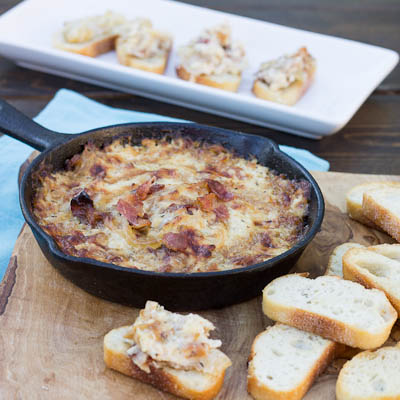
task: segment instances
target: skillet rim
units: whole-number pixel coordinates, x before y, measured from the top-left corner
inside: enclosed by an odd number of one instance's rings
[[[25,171],[19,185],[19,200],[21,209],[26,222],[33,229],[44,239],[51,253],[69,263],[82,263],[126,273],[132,273],[149,277],[186,279],[191,278],[209,278],[215,276],[223,276],[254,272],[271,268],[276,264],[292,255],[309,244],[318,232],[322,224],[325,210],[325,204],[323,196],[318,184],[312,176],[301,164],[279,149],[278,145],[271,139],[264,136],[226,129],[207,125],[188,122],[160,122],[145,122],[116,124],[93,129],[77,134],[65,134],[66,140],[51,146],[39,154],[29,165]],[[25,196],[27,181],[37,165],[46,158],[48,154],[68,144],[74,139],[87,135],[89,136],[99,131],[108,129],[142,127],[155,127],[162,126],[166,129],[174,127],[184,128],[188,127],[223,132],[236,137],[258,138],[269,144],[273,152],[279,155],[297,169],[311,185],[316,197],[316,216],[313,224],[306,233],[293,247],[281,254],[265,261],[244,267],[220,271],[202,272],[182,273],[147,271],[135,268],[126,267],[100,261],[92,258],[71,256],[61,251],[52,236],[46,233],[36,221],[25,201]],[[114,137],[132,136],[132,134],[116,135]],[[71,135],[71,140],[67,137]]]

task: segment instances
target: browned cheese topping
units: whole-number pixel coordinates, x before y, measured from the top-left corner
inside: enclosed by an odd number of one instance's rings
[[[310,189],[308,182],[290,180],[251,160],[238,157],[219,145],[207,145],[179,138],[170,142],[146,139],[139,145],[132,145],[116,140],[100,149],[90,143],[86,145],[83,152],[67,160],[65,169],[55,172],[38,174],[38,186],[34,199],[34,214],[42,228],[55,239],[59,247],[67,254],[149,271],[170,272],[202,272],[227,270],[255,264],[279,255],[292,247],[303,236]]]

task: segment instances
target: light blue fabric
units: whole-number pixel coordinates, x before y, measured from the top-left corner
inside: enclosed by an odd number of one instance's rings
[[[113,108],[103,105],[70,90],[61,89],[34,120],[49,129],[66,133],[77,133],[99,127],[121,123],[158,121],[183,122],[181,120],[159,115]],[[0,138],[0,196],[1,200],[0,215],[1,228],[0,233],[0,281],[7,267],[10,256],[16,239],[24,221],[19,206],[17,181],[19,168],[33,150],[31,147],[5,136]],[[297,160],[308,169],[325,171],[329,169],[329,163],[305,150],[284,146],[280,146],[282,150]]]

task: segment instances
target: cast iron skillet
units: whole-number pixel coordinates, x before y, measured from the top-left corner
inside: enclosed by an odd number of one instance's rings
[[[240,302],[259,295],[266,284],[273,279],[288,272],[318,231],[322,222],[324,211],[324,201],[318,185],[309,173],[293,159],[281,152],[276,144],[267,138],[191,123],[136,123],[117,125],[96,129],[76,135],[71,135],[53,132],[37,124],[5,102],[0,99],[0,130],[16,139],[26,143],[43,152],[32,162],[23,175],[20,185],[20,203],[25,220],[29,225],[44,255],[55,268],[65,277],[89,293],[107,300],[142,308],[146,300],[152,299],[172,310],[193,310],[217,308]],[[127,268],[86,258],[80,258],[64,254],[50,236],[44,232],[33,217],[32,208],[33,184],[32,177],[42,161],[53,170],[63,169],[65,160],[82,151],[84,145],[90,140],[98,145],[120,136],[124,136],[134,144],[140,143],[142,138],[156,138],[181,136],[209,143],[217,143],[235,151],[243,157],[255,156],[260,163],[286,175],[289,179],[304,179],[311,183],[311,196],[306,233],[296,245],[286,252],[274,258],[258,264],[229,271],[197,273],[192,274],[149,272]]]

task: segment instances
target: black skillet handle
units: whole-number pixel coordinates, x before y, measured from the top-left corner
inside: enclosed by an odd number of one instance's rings
[[[31,146],[40,151],[47,149],[55,145],[63,143],[68,139],[69,135],[55,132],[47,129],[32,120],[5,101],[0,98],[0,132],[12,137]]]

